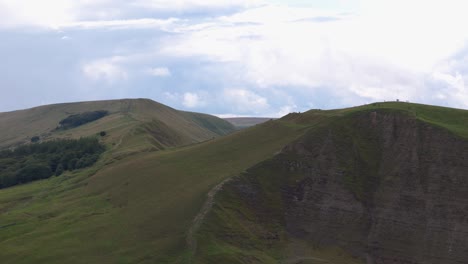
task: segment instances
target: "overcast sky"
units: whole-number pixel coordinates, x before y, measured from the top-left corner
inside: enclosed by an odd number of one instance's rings
[[[8,111],[52,103],[121,98],[149,98],[178,109],[228,116],[264,116],[277,117],[293,111],[303,111],[313,108],[327,109],[352,106],[377,101],[397,99],[462,108],[468,108],[468,87],[464,86],[468,78],[468,20],[466,1],[446,0],[442,1],[420,0],[325,0],[321,1],[245,0],[0,0],[0,111]]]

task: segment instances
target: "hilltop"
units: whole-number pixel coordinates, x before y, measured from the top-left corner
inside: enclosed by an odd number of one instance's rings
[[[354,108],[326,111],[315,110],[300,114],[291,114],[281,119],[303,124],[316,124],[311,129],[289,144],[273,157],[255,165],[225,184],[215,199],[213,207],[199,231],[196,263],[389,263],[463,263],[468,257],[466,250],[468,244],[464,238],[468,233],[467,214],[468,162],[465,158],[468,154],[468,111],[423,105],[403,103],[377,103]]]
[[[53,111],[40,111],[45,125],[37,126],[47,131],[69,115],[85,111],[107,110],[109,115],[80,127],[52,133],[50,137],[76,137],[95,134],[104,129],[110,135],[103,138],[109,148],[92,167],[65,173],[61,176],[0,190],[0,258],[7,263],[297,263],[366,263],[366,258],[380,264],[394,254],[395,263],[435,263],[428,252],[432,252],[445,263],[455,263],[465,257],[466,210],[462,205],[468,202],[463,192],[468,184],[465,174],[467,165],[468,111],[464,110],[405,103],[377,103],[358,107],[326,111],[314,110],[303,113],[295,113],[223,136],[218,136],[226,121],[200,114],[181,112],[144,99],[139,106],[128,103],[105,101],[104,105],[114,105],[115,108],[98,105],[58,114]],[[161,127],[157,121],[148,130],[141,127],[154,118],[175,130],[185,140],[159,149],[151,139],[155,131]],[[22,133],[17,139],[27,140],[38,132],[27,132],[26,110],[11,118]],[[0,142],[14,142],[10,139],[14,133],[0,134]],[[123,105],[132,105],[130,114],[121,110]],[[408,234],[398,241],[397,233]],[[153,148],[160,151],[134,151]],[[115,155],[124,149],[127,155]],[[418,242],[435,241],[433,245]],[[204,121],[194,121],[194,115]]]
[[[230,133],[235,130],[231,124],[216,117],[204,114],[189,112],[179,111],[148,99],[125,99],[119,100],[96,101],[58,104],[42,106],[24,110],[0,113],[0,149],[28,143],[34,137],[38,137],[43,141],[65,138],[76,138],[96,135],[103,131],[107,133],[103,143],[114,147],[118,146],[122,150],[161,149],[197,143]],[[66,130],[57,128],[63,125],[68,119],[82,115],[89,115],[93,113],[102,113],[92,122],[86,123]]]

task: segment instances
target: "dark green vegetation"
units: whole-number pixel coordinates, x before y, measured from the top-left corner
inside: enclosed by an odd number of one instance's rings
[[[109,111],[103,110],[96,110],[98,111],[87,112],[76,114],[71,115],[67,117],[59,122],[59,127],[56,128],[58,129],[69,129],[83,125],[99,119],[107,115]]]
[[[4,188],[37,180],[49,178],[54,175],[60,175],[65,171],[71,171],[91,166],[98,160],[99,156],[105,149],[96,138],[82,138],[77,140],[58,140],[21,146],[12,150],[5,150],[0,152],[0,188]]]
[[[300,114],[296,113],[227,135],[234,128],[221,119],[195,113],[181,112],[148,100],[113,101],[58,105],[4,114],[0,114],[0,124],[13,124],[18,132],[8,129],[0,131],[0,146],[10,146],[20,142],[29,142],[31,137],[38,135],[44,139],[97,135],[101,131],[106,131],[103,141],[108,147],[98,162],[85,169],[66,172],[61,176],[0,190],[0,258],[3,263],[320,263],[320,259],[335,263],[363,263],[362,259],[354,257],[340,245],[324,247],[290,235],[282,215],[287,207],[281,190],[306,179],[300,170],[290,170],[292,162],[301,161],[299,144],[320,146],[331,130],[337,147],[344,148],[336,160],[339,170],[348,179],[344,183],[349,193],[349,200],[365,201],[374,195],[370,190],[375,183],[373,171],[378,164],[379,149],[373,134],[354,124],[362,116],[368,117],[372,112],[410,117],[458,136],[468,137],[468,111],[406,103],[382,103],[353,108],[328,111],[315,110]],[[86,111],[109,110],[109,115],[90,123],[68,130],[48,134],[52,127],[71,113],[81,113]],[[215,196],[213,208],[202,221],[200,228],[194,235],[198,245],[194,248],[187,245],[187,234],[206,199],[206,194],[216,185],[228,178],[233,178]],[[359,159],[350,159],[355,156],[348,146],[354,147],[361,154]],[[258,192],[253,204],[250,194],[249,190]],[[343,222],[342,237],[348,236]],[[356,172],[355,168],[363,169],[363,173]],[[239,181],[245,186],[239,189]]]

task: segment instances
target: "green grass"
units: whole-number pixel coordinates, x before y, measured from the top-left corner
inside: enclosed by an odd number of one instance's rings
[[[443,107],[437,106],[402,102],[378,102],[362,106],[337,110],[323,111],[330,115],[345,115],[363,111],[380,110],[378,109],[400,111],[406,115],[410,115],[419,120],[445,129],[461,137],[468,138],[468,110]]]
[[[61,263],[65,262],[82,263],[183,263],[186,255],[185,236],[193,218],[200,208],[209,189],[225,178],[238,174],[247,168],[262,160],[269,158],[285,144],[293,140],[304,131],[304,126],[286,126],[280,123],[271,122],[254,128],[241,131],[226,137],[187,147],[156,152],[135,154],[122,160],[112,162],[114,156],[108,153],[100,163],[90,170],[3,190],[0,193],[0,226],[17,223],[13,226],[0,228],[0,258],[3,263]]]
[[[130,144],[132,148],[139,147],[145,149],[151,146],[152,140],[148,139],[147,134],[141,134],[135,135],[141,127],[150,127],[154,123],[166,125],[164,132],[170,133],[170,135],[163,134],[158,136],[171,136],[175,135],[180,138],[175,145],[167,145],[163,147],[171,147],[192,144],[210,139],[233,132],[236,128],[228,122],[209,115],[179,111],[147,99],[126,99],[122,100],[97,101],[49,105],[23,110],[4,113],[0,113],[0,148],[11,147],[19,144],[28,143],[33,136],[38,136],[43,140],[51,140],[57,138],[76,138],[94,135],[102,131],[106,131],[105,143],[111,145],[117,144],[124,146],[126,142],[120,139],[127,139],[139,136],[139,144],[135,144],[135,139]],[[110,114],[100,119],[69,130],[55,130],[61,120],[72,114],[76,114],[99,110],[106,110]]]
[[[286,211],[283,204],[282,189],[293,186],[304,179],[305,175],[282,167],[289,162],[315,162],[309,159],[286,152],[274,158],[258,164],[242,175],[224,186],[224,190],[217,195],[214,205],[198,235],[200,242],[196,257],[196,263],[286,263],[300,257],[306,257],[296,263],[319,263],[306,258],[307,256],[325,259],[332,263],[364,263],[364,260],[353,257],[339,248],[319,247],[302,240],[288,236],[283,222]],[[343,173],[345,186],[364,204],[371,200],[379,180],[377,177],[380,158],[379,135],[383,132],[372,129],[372,112],[382,115],[405,116],[440,128],[460,137],[468,137],[468,111],[416,104],[394,102],[392,103],[379,103],[352,108],[326,111],[314,110],[303,114],[295,113],[283,117],[279,122],[288,122],[287,126],[309,125],[307,132],[296,141],[306,146],[320,146],[326,138],[330,139],[337,148],[335,151],[339,168]],[[291,249],[302,245],[304,247],[301,251]]]
[[[271,158],[287,144],[315,131],[325,131],[334,126],[343,127],[342,136],[349,135],[361,151],[362,158],[373,170],[372,158],[376,151],[366,138],[355,136],[359,131],[353,128],[352,115],[381,109],[385,111],[397,111],[442,128],[459,136],[468,137],[468,111],[405,103],[381,103],[346,109],[325,111],[314,110],[301,114],[291,114],[279,120],[271,121],[222,137],[217,136],[230,128],[223,123],[213,118],[198,120],[204,116],[192,113],[181,114],[175,110],[146,100],[136,102],[131,101],[111,101],[93,106],[92,102],[85,108],[110,110],[111,114],[95,122],[50,137],[77,137],[105,130],[109,133],[103,140],[109,148],[99,163],[92,168],[0,191],[0,258],[2,263],[187,263],[190,258],[185,243],[186,234],[194,217],[200,209],[210,189],[226,178],[240,175],[249,168]],[[282,211],[281,200],[275,188],[283,183],[279,171],[264,170],[257,180],[264,196],[260,202],[264,207],[263,213],[270,213],[272,217],[262,225],[254,225],[258,212],[233,196],[227,188],[220,192],[210,215],[249,239],[221,239],[222,228],[210,219],[202,228],[197,236],[201,243],[195,260],[201,263],[231,263],[246,262],[275,263],[288,254],[289,247],[296,245],[305,247],[305,252],[341,263],[360,263],[338,249],[328,248],[314,251],[303,241],[292,241],[285,235],[282,223],[275,220],[276,214]],[[20,126],[16,137],[9,129],[0,133],[1,144],[10,144],[14,138],[24,140],[38,131],[46,131],[50,125],[64,116],[64,109],[69,112],[81,111],[85,106],[71,105],[49,107],[50,116],[40,109],[8,115],[0,114],[0,123],[15,120],[10,127]],[[356,193],[364,196],[369,178],[351,175],[349,183]],[[176,144],[168,146],[150,133],[167,134],[174,130],[179,132],[178,137],[166,138]],[[278,234],[279,244],[266,242],[258,235]],[[241,241],[251,241],[252,247],[237,247]],[[29,121],[37,130],[30,132],[23,123]],[[43,124],[37,124],[34,120],[42,117],[46,119]],[[302,175],[292,175],[289,180],[299,180]],[[160,121],[169,127],[158,126]],[[229,201],[225,206],[220,201]]]

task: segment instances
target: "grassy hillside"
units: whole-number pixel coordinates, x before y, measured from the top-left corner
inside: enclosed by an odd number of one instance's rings
[[[30,109],[4,113],[0,113],[0,148],[10,147],[20,144],[28,143],[32,137],[38,136],[43,140],[48,140],[56,138],[76,138],[93,135],[106,130],[107,136],[103,139],[106,144],[122,151],[133,151],[144,149],[162,149],[170,147],[192,144],[230,133],[235,128],[227,122],[212,116],[194,113],[179,111],[147,99],[127,99],[123,100],[99,101],[61,104],[42,106]],[[68,130],[55,130],[61,120],[73,115],[100,110],[108,111],[108,115],[95,121]]]
[[[154,152],[136,151],[146,148],[152,148],[165,142],[175,142],[179,145],[210,139],[229,130],[229,126],[218,120],[194,113],[180,112],[147,100],[89,103],[86,110],[108,110],[110,115],[82,127],[50,135],[46,132],[67,115],[85,110],[77,105],[67,104],[16,112],[0,115],[0,123],[10,121],[8,131],[0,131],[0,140],[5,147],[19,139],[25,140],[38,133],[28,131],[28,125],[35,124],[44,137],[76,137],[93,134],[103,130],[108,131],[105,141],[110,147],[98,163],[90,168],[0,191],[0,259],[6,263],[189,263],[204,260],[213,253],[218,255],[220,263],[239,263],[238,259],[228,257],[238,249],[219,244],[212,233],[222,227],[208,217],[195,237],[200,241],[195,253],[185,242],[193,220],[204,204],[208,192],[216,185],[228,178],[240,175],[249,168],[270,159],[286,145],[311,132],[325,129],[339,119],[360,111],[372,111],[377,108],[386,108],[390,111],[400,111],[449,130],[458,135],[468,136],[468,128],[463,125],[468,118],[467,111],[403,103],[383,103],[353,108],[329,111],[311,111],[301,114],[291,114],[279,120],[271,121],[222,137],[196,144]],[[221,213],[222,220],[233,224],[233,228],[244,229],[243,225],[236,225],[234,215]],[[321,253],[318,258],[342,255],[337,248]],[[293,248],[309,248],[302,240],[290,244]],[[267,172],[263,184],[267,191],[271,187]],[[309,259],[290,263],[314,263],[315,259]],[[229,197],[229,193],[221,190],[218,197]],[[175,138],[167,131],[181,132]],[[242,212],[249,213],[247,208],[237,207]],[[253,261],[248,254],[243,262]],[[271,207],[281,206],[272,200]],[[275,263],[273,259],[265,259],[265,262]],[[13,132],[15,126],[18,131],[17,135]],[[349,258],[343,254],[341,260]]]
[[[374,121],[371,116],[390,115],[404,117],[445,130],[457,138],[468,138],[468,111],[463,110],[415,104],[391,102],[392,103],[378,103],[352,108],[326,111],[314,110],[301,114],[291,114],[281,119],[298,124],[310,124],[308,131],[289,146],[287,150],[272,158],[257,164],[238,176],[232,181],[224,185],[223,190],[216,196],[213,208],[206,218],[197,236],[199,243],[195,258],[195,263],[332,263],[346,264],[367,262],[362,258],[356,258],[336,245],[324,246],[313,242],[314,238],[307,237],[308,230],[302,228],[308,224],[299,220],[316,213],[319,220],[329,209],[334,219],[340,219],[345,213],[338,211],[337,206],[348,199],[362,203],[366,208],[372,205],[378,183],[383,180],[376,175],[391,175],[401,164],[395,164],[385,167],[380,167],[382,146],[379,139],[386,131],[372,129]],[[335,224],[334,231],[323,235],[343,240],[360,240],[353,230],[356,218],[346,221],[336,220],[336,223],[324,223],[323,227]],[[328,208],[318,212],[311,211],[307,212],[303,207],[296,211],[290,208],[297,204],[301,205],[301,195],[308,196],[313,201],[312,206],[320,204],[323,197],[337,197],[338,202],[323,205]],[[340,193],[340,189],[329,191],[321,181],[337,183],[346,190],[345,194]],[[321,177],[330,171],[341,171],[345,175],[343,179],[328,177],[324,181]],[[317,190],[311,190],[304,186],[313,186],[318,185]],[[292,211],[298,216],[291,221]],[[292,235],[290,230],[295,230],[296,225],[298,230]],[[400,131],[407,129],[400,124]],[[413,163],[412,168],[419,166]],[[296,201],[291,204],[288,200]]]
[[[206,193],[216,184],[226,178],[238,174],[254,164],[270,157],[284,145],[305,131],[305,127],[286,122],[268,122],[260,126],[207,142],[182,148],[157,152],[136,154],[120,160],[107,156],[91,169],[69,173],[63,176],[7,189],[0,191],[0,257],[3,263],[61,263],[65,262],[78,263],[187,263],[190,255],[186,247],[186,236],[194,218],[205,199]]]

